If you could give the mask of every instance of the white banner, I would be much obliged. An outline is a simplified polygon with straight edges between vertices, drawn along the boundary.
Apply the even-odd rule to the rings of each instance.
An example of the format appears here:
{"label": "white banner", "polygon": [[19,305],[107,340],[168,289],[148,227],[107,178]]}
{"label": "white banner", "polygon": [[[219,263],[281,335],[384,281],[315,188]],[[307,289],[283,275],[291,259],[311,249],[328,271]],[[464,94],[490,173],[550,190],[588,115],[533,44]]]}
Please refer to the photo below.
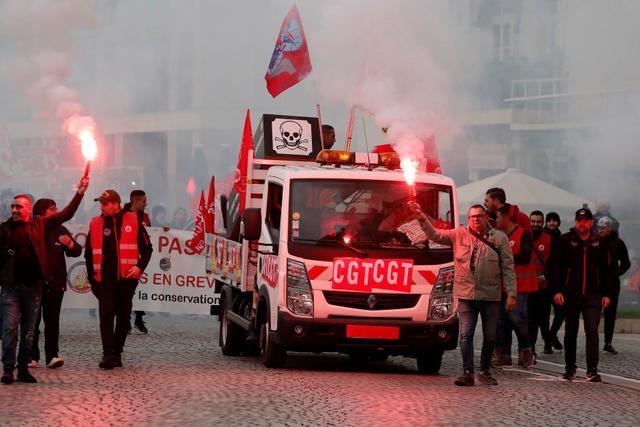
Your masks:
{"label": "white banner", "polygon": [[[133,309],[137,310],[192,314],[210,314],[212,305],[219,305],[219,294],[215,294],[215,279],[205,273],[205,254],[197,255],[185,244],[193,236],[191,231],[173,230],[165,231],[161,228],[147,228],[154,248],[150,262],[142,276],[133,299]],[[63,308],[97,308],[97,300],[92,293],[87,278],[84,254],[77,258],[67,258],[68,277],[67,282],[68,288],[63,301]],[[87,231],[87,225],[66,225],[76,240],[84,247]]]}

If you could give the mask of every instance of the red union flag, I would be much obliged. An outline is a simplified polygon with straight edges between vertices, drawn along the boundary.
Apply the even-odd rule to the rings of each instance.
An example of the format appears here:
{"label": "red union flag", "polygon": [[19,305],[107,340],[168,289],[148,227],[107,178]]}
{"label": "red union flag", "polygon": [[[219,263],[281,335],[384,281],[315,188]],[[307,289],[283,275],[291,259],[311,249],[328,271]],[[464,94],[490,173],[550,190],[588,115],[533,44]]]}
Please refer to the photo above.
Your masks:
{"label": "red union flag", "polygon": [[250,150],[253,150],[253,142],[250,115],[250,111],[248,108],[246,115],[242,139],[240,151],[236,170],[235,174],[233,187],[236,191],[240,199],[239,212],[241,215],[245,208],[246,198],[247,175],[248,171],[248,154]]}
{"label": "red union flag", "polygon": [[268,91],[274,98],[287,89],[301,81],[310,73],[312,69],[306,39],[299,14],[297,8],[294,4],[288,13],[281,26],[265,78]]}
{"label": "red union flag", "polygon": [[339,257],[333,259],[332,289],[337,289],[369,292],[373,289],[381,289],[405,292],[410,292],[412,283],[413,265],[413,260],[409,259],[367,259],[357,258]]}
{"label": "red union flag", "polygon": [[215,213],[215,178],[213,175],[210,180],[210,181],[206,206],[205,223],[205,233],[214,233]]}
{"label": "red union flag", "polygon": [[205,200],[204,191],[201,191],[200,202],[196,214],[193,235],[191,239],[188,243],[192,250],[197,254],[201,254],[205,247],[205,223],[206,207]]}

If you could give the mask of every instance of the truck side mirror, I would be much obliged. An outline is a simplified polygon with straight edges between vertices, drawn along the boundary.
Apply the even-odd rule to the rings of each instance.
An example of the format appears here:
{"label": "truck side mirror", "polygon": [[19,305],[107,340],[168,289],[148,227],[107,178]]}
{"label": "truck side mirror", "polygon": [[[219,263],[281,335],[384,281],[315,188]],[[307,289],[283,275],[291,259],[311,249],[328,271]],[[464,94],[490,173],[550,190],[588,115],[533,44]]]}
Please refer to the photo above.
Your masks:
{"label": "truck side mirror", "polygon": [[246,208],[242,215],[242,220],[241,233],[243,238],[250,241],[255,241],[260,239],[261,233],[262,223],[261,212],[259,208]]}

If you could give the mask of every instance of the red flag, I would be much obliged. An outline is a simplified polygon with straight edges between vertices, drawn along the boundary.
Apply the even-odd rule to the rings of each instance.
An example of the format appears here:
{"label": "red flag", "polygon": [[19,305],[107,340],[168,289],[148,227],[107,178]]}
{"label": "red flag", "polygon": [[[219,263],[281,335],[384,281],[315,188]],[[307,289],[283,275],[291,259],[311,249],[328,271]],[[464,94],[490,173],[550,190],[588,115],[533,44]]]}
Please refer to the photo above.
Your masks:
{"label": "red flag", "polygon": [[244,127],[240,151],[236,170],[234,180],[234,188],[240,197],[239,210],[240,215],[244,211],[245,206],[248,166],[248,154],[250,150],[253,150],[253,143],[250,114],[250,110],[247,110]]}
{"label": "red flag", "polygon": [[312,69],[306,39],[299,14],[297,8],[294,4],[288,13],[281,26],[265,78],[268,91],[274,98],[287,89],[301,81],[310,73]]}
{"label": "red flag", "polygon": [[215,205],[215,178],[216,177],[212,176],[210,182],[208,191],[208,195],[206,207],[205,222],[205,233],[214,233]]}
{"label": "red flag", "polygon": [[193,231],[193,235],[190,241],[189,240],[189,245],[193,251],[197,254],[201,254],[205,247],[205,239],[204,233],[206,208],[204,192],[202,189],[199,206],[196,214],[194,227]]}
{"label": "red flag", "polygon": [[424,158],[426,159],[425,168],[425,172],[430,173],[442,173],[441,168],[440,161],[434,134],[424,141]]}

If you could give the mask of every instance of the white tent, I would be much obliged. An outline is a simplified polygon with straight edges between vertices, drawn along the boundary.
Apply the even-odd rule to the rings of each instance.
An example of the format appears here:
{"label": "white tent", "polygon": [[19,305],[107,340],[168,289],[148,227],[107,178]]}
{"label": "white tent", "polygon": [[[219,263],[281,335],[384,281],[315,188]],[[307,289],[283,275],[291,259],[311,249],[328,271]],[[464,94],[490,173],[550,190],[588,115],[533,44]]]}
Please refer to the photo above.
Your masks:
{"label": "white tent", "polygon": [[534,210],[540,210],[545,214],[551,211],[557,212],[564,221],[572,221],[576,210],[580,208],[586,203],[592,210],[596,207],[592,201],[522,173],[515,169],[508,169],[506,172],[467,184],[458,188],[457,192],[461,218],[465,216],[469,207],[476,203],[483,204],[486,191],[491,188],[496,187],[502,188],[506,191],[507,202],[519,206],[520,210],[527,214]]}

